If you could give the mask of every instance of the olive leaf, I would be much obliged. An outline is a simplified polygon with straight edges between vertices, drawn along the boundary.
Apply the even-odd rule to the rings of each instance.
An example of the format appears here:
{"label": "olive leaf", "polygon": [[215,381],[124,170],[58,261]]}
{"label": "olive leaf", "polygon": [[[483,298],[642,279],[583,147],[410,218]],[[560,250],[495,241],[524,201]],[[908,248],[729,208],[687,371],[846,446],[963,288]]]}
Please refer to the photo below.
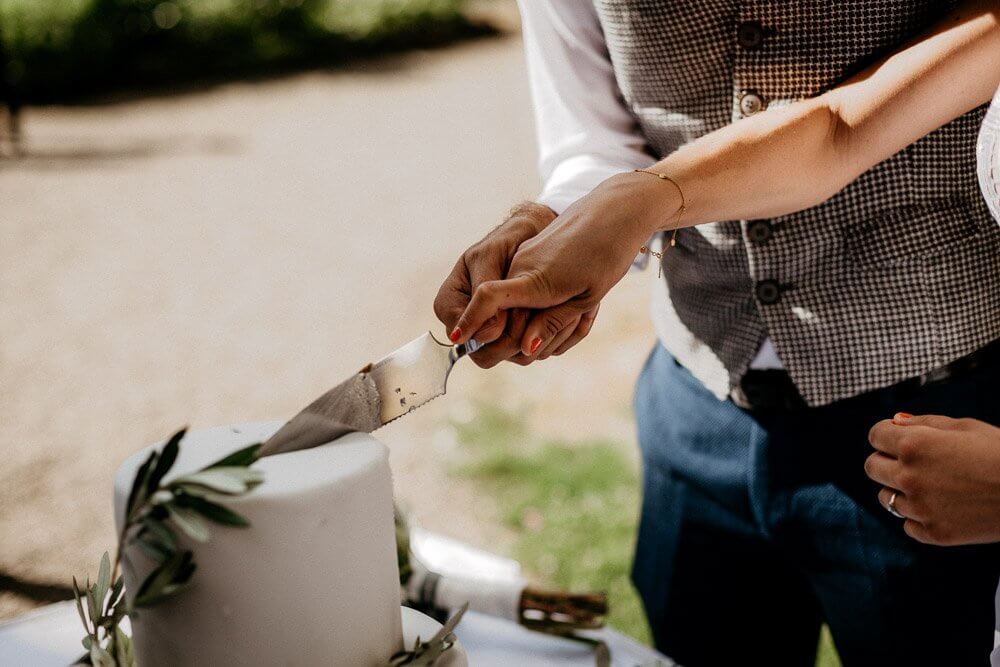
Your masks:
{"label": "olive leaf", "polygon": [[185,507],[181,507],[174,503],[170,503],[165,506],[173,523],[183,532],[192,539],[199,542],[206,542],[210,536],[208,527],[197,513]]}
{"label": "olive leaf", "polygon": [[224,525],[240,527],[245,527],[250,525],[248,520],[241,515],[221,505],[208,500],[203,497],[182,494],[178,494],[175,501],[178,506],[190,509],[213,522]]}
{"label": "olive leaf", "polygon": [[109,612],[118,604],[123,593],[124,583],[124,579],[123,575],[119,575],[116,581],[112,585],[112,586],[106,609]]}
{"label": "olive leaf", "polygon": [[189,551],[183,551],[175,554],[151,572],[140,586],[134,601],[135,607],[146,607],[161,601],[177,593],[185,588],[194,572],[196,567],[193,561],[193,553]]}
{"label": "olive leaf", "polygon": [[152,495],[159,486],[162,480],[172,467],[176,460],[179,450],[179,444],[186,433],[186,427],[176,432],[168,441],[161,451],[157,460],[150,473],[146,482],[147,494]]}
{"label": "olive leaf", "polygon": [[152,451],[147,458],[137,471],[126,505],[125,518],[126,522],[132,519],[136,514],[136,509],[144,503],[147,493],[147,488],[146,483],[151,469],[155,463],[158,455],[156,451]]}
{"label": "olive leaf", "polygon": [[88,577],[86,582],[85,595],[87,602],[87,608],[91,622],[95,627],[100,617],[98,610],[99,609],[96,594],[96,584],[92,585]]}
{"label": "olive leaf", "polygon": [[93,643],[90,648],[90,656],[91,664],[97,667],[116,667],[115,661],[113,657],[97,643]]}
{"label": "olive leaf", "polygon": [[248,467],[258,460],[259,456],[259,451],[263,443],[257,443],[232,453],[202,469],[205,470],[222,467]]}
{"label": "olive leaf", "polygon": [[95,585],[94,594],[95,602],[100,613],[103,617],[103,611],[105,607],[105,599],[109,590],[111,571],[110,558],[108,552],[104,551],[99,568],[98,580]]}
{"label": "olive leaf", "polygon": [[239,495],[245,493],[254,488],[264,480],[260,471],[242,467],[228,466],[207,469],[178,478],[171,486],[186,486],[191,485],[205,488],[216,493],[227,495]]}
{"label": "olive leaf", "polygon": [[114,639],[115,657],[119,667],[134,667],[136,663],[133,646],[130,638],[116,624],[114,632]]}
{"label": "olive leaf", "polygon": [[176,534],[165,524],[152,518],[148,518],[142,522],[139,530],[135,537],[135,541],[145,553],[155,560],[160,561],[165,560],[178,550]]}
{"label": "olive leaf", "polygon": [[82,602],[83,594],[81,591],[75,576],[72,579],[74,595],[77,610],[81,620],[85,628],[88,628],[88,621],[84,611]]}

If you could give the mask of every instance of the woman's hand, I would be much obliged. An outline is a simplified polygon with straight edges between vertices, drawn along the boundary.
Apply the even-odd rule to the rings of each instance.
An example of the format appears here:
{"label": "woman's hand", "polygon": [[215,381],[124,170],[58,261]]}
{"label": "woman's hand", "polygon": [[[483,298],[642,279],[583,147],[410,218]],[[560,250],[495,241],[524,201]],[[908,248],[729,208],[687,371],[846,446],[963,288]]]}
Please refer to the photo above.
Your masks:
{"label": "woman's hand", "polygon": [[680,194],[670,183],[647,174],[626,173],[610,178],[575,203],[537,235],[521,244],[511,262],[505,279],[483,281],[473,291],[471,300],[457,321],[451,335],[454,341],[463,342],[471,338],[481,339],[481,330],[490,331],[499,313],[512,308],[526,308],[536,310],[522,335],[520,349],[525,356],[558,354],[582,339],[589,331],[602,298],[623,277],[639,249],[654,231],[672,219],[680,205]]}
{"label": "woman's hand", "polygon": [[[465,251],[441,286],[434,302],[434,312],[449,332],[453,330],[460,316],[466,308],[475,289],[484,282],[499,280],[506,276],[511,260],[520,245],[537,234],[555,219],[556,214],[546,206],[527,202],[515,207],[505,221],[480,241]],[[476,332],[476,339],[485,346],[470,357],[480,366],[487,369],[507,359],[526,364],[530,359],[520,356],[520,342],[530,314],[523,310],[498,312]]]}
{"label": "woman's hand", "polygon": [[978,420],[929,415],[916,417],[901,413],[892,420],[885,420],[873,426],[868,439],[877,450],[864,464],[867,475],[885,486],[879,493],[880,502],[887,507],[892,493],[896,492],[895,509],[906,518],[904,529],[908,535],[921,542],[942,546],[1000,541],[1000,429]]}

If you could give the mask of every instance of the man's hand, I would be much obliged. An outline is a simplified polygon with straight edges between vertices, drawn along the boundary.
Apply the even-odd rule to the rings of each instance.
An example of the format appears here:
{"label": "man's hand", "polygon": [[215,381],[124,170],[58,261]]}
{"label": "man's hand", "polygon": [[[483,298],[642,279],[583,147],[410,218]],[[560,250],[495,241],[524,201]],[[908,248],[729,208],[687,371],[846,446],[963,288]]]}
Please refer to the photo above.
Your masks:
{"label": "man's hand", "polygon": [[[450,274],[443,283],[434,302],[435,314],[445,326],[448,333],[452,333],[459,318],[468,305],[475,289],[485,282],[505,279],[512,258],[522,243],[535,236],[556,218],[556,214],[546,206],[527,202],[514,207],[507,220],[463,253]],[[481,367],[489,368],[507,359],[524,364],[529,363],[534,359],[521,354],[521,340],[529,319],[529,311],[515,309],[498,311],[482,325],[475,334],[477,341],[486,345],[470,357]]]}
{"label": "man's hand", "polygon": [[555,353],[578,341],[588,332],[603,296],[625,275],[637,252],[657,227],[680,209],[680,192],[657,178],[625,173],[607,179],[587,195],[578,200],[543,230],[519,246],[502,280],[485,280],[476,286],[467,307],[458,319],[453,332],[455,342],[463,342],[474,337],[478,340],[482,329],[489,331],[498,313],[515,308],[526,308],[534,311],[521,340],[521,352],[526,356]]}
{"label": "man's hand", "polygon": [[895,509],[906,518],[904,529],[908,535],[921,542],[942,546],[1000,541],[1000,429],[978,420],[960,419],[931,415],[914,417],[900,412],[894,419],[881,421],[871,429],[869,440],[877,450],[866,461],[865,470],[869,477],[886,486],[878,493],[882,506],[887,506],[892,493],[896,492]]}

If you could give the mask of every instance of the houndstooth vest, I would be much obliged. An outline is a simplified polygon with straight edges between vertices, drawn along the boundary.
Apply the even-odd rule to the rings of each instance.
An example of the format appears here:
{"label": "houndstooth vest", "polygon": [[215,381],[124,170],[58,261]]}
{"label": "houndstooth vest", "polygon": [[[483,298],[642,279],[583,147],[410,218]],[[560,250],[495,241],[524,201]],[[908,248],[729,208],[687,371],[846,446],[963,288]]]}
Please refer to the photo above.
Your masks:
{"label": "houndstooth vest", "polygon": [[[653,309],[660,338],[677,359],[721,397],[736,386],[765,337],[770,336],[787,371],[809,404],[820,405],[920,375],[970,353],[1000,337],[1000,228],[990,215],[977,186],[975,143],[985,106],[960,117],[871,169],[823,205],[771,220],[724,221],[681,230],[663,265],[667,291]],[[665,156],[686,142],[740,118],[821,93],[928,28],[957,3],[937,0],[801,0],[765,1],[595,0],[620,90],[655,155]]]}

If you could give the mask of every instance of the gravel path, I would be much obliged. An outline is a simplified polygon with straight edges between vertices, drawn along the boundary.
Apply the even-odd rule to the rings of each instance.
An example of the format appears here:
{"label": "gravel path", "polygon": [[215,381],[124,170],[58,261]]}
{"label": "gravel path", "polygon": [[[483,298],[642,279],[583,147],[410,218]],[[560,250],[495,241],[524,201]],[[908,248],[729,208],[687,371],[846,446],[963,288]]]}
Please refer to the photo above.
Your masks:
{"label": "gravel path", "polygon": [[[0,162],[0,573],[45,582],[94,571],[101,552],[113,544],[110,495],[113,472],[125,455],[187,423],[194,427],[288,416],[342,377],[436,324],[430,305],[439,283],[461,250],[497,223],[509,205],[536,192],[532,129],[519,39],[510,37],[380,60],[350,69],[89,107],[30,109],[25,113],[26,156]],[[646,280],[631,277],[608,300],[592,336],[574,354],[526,369],[511,365],[488,373],[468,364],[456,370],[449,395],[377,433],[391,447],[398,494],[420,523],[500,551],[506,542],[490,498],[446,477],[454,446],[445,423],[471,415],[476,401],[527,410],[535,429],[568,437],[599,434],[632,440],[628,409],[631,385],[652,338],[645,316]],[[27,608],[24,599],[0,592],[0,619]]]}

